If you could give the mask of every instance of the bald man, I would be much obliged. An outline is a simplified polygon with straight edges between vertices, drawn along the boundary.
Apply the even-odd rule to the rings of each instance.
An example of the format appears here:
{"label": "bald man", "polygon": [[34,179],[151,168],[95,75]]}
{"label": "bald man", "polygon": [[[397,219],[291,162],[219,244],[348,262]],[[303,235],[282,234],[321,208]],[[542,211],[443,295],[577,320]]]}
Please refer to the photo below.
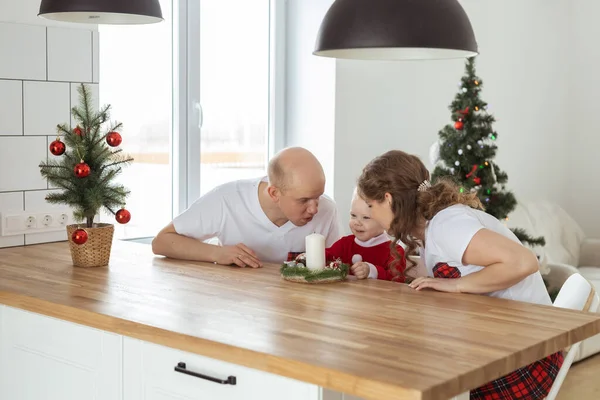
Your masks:
{"label": "bald man", "polygon": [[[292,147],[281,151],[270,160],[268,167],[268,177],[240,180],[220,185],[200,198],[158,233],[151,245],[155,254],[178,259],[212,262],[219,264],[258,268],[265,262],[278,263],[286,261],[288,253],[305,252],[305,237],[315,232],[325,236],[327,248],[341,237],[335,202],[324,194],[325,176],[322,166],[313,154],[304,148]],[[220,245],[205,243],[210,238],[218,238]]]}

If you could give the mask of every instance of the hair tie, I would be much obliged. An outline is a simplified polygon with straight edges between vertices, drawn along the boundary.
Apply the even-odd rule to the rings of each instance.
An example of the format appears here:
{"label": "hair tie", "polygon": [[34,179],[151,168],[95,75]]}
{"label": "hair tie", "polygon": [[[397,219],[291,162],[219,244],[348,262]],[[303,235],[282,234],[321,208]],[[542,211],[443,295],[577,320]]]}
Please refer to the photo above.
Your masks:
{"label": "hair tie", "polygon": [[427,180],[425,180],[419,185],[417,190],[420,192],[424,192],[425,191],[431,187],[431,183]]}

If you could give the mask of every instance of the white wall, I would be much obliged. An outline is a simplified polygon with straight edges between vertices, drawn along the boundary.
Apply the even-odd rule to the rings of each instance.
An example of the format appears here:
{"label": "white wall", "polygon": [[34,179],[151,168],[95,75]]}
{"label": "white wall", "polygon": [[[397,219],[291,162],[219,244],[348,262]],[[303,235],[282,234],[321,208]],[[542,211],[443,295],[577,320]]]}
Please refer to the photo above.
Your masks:
{"label": "white wall", "polygon": [[600,14],[600,3],[596,0],[575,0],[572,7],[573,35],[566,58],[571,60],[572,65],[570,79],[571,90],[570,97],[570,106],[564,118],[568,120],[571,162],[565,167],[568,177],[564,190],[568,200],[568,211],[591,237],[600,238],[600,214],[597,209],[600,197],[600,175],[598,159],[600,151],[600,133],[597,128],[600,124],[600,82],[597,77],[600,66],[600,48],[597,43],[600,36],[600,26],[597,19]]}
{"label": "white wall", "polygon": [[[564,190],[571,185],[572,173],[569,148],[576,118],[570,113],[569,89],[569,63],[572,53],[569,24],[570,3],[566,0],[506,0],[502,1],[462,0],[462,4],[471,19],[480,48],[480,55],[477,59],[477,72],[484,82],[482,98],[490,103],[492,112],[497,119],[495,128],[499,134],[496,162],[509,174],[508,188],[514,191],[518,200],[551,199],[566,207],[570,194]],[[389,149],[398,148],[421,156],[429,167],[428,150],[442,127],[451,121],[448,107],[457,91],[464,69],[464,60],[442,61],[392,62],[338,60],[336,74],[334,196],[346,223],[352,190],[363,166],[373,157]],[[582,12],[592,25],[594,14]],[[587,77],[593,79],[593,66],[589,66]],[[586,108],[592,108],[594,103],[590,100],[582,105]],[[599,92],[589,89],[589,97]]]}
{"label": "white wall", "polygon": [[326,193],[333,197],[335,113],[335,76],[336,64],[334,59],[317,57],[312,55],[319,26],[322,19],[333,0],[288,0],[287,8],[286,29],[287,56],[286,63],[286,137],[285,146],[302,146],[313,152],[323,165],[327,179]]}
{"label": "white wall", "polygon": [[[27,211],[32,212],[45,212],[58,206],[47,204],[44,198],[49,188],[47,181],[41,178],[38,164],[50,157],[48,150],[49,143],[56,138],[56,124],[70,122],[70,109],[78,100],[76,88],[78,82],[90,83],[97,94],[98,70],[98,42],[97,27],[92,25],[70,25],[47,21],[37,17],[39,0],[17,0],[0,2],[0,104],[0,213]],[[58,232],[0,237],[0,247],[14,246],[66,239],[66,231]]]}

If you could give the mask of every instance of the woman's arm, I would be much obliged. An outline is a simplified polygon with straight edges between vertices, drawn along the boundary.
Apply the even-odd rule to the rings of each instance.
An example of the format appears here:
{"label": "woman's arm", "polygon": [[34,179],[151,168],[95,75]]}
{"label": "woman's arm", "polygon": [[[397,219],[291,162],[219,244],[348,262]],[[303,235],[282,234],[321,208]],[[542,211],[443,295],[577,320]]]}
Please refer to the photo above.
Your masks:
{"label": "woman's arm", "polygon": [[502,235],[487,229],[482,229],[476,233],[464,252],[463,259],[463,264],[479,265],[486,267],[479,271],[460,278],[458,283],[460,292],[471,293],[486,293],[509,288],[539,270],[539,265],[535,254],[524,246],[509,239]]}
{"label": "woman's arm", "polygon": [[484,266],[483,270],[455,279],[431,278],[418,278],[409,285],[417,290],[428,288],[442,291],[481,294],[492,292],[509,288],[533,273],[537,272],[539,268],[538,262],[533,252],[520,244],[509,239],[502,235],[487,229],[480,229],[473,237],[464,252],[462,260],[463,264],[468,264]]}

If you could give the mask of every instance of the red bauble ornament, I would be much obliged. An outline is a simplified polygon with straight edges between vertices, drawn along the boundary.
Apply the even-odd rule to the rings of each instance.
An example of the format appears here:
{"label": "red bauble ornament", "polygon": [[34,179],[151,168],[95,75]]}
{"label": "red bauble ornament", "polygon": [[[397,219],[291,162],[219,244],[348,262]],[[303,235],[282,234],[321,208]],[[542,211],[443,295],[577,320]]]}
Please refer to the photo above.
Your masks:
{"label": "red bauble ornament", "polygon": [[51,153],[56,156],[61,156],[59,155],[65,154],[64,153],[66,149],[66,145],[61,141],[60,142],[60,138],[58,138],[50,144],[49,148]]}
{"label": "red bauble ornament", "polygon": [[123,208],[116,213],[115,217],[117,222],[123,224],[125,224],[129,222],[131,218],[131,213],[127,210]]}
{"label": "red bauble ornament", "polygon": [[73,133],[78,136],[82,136],[83,133],[81,128],[78,126],[77,126],[73,129]]}
{"label": "red bauble ornament", "polygon": [[81,162],[74,167],[74,171],[75,175],[79,178],[83,178],[88,176],[90,173],[90,167],[82,160]]}
{"label": "red bauble ornament", "polygon": [[473,180],[476,185],[479,185],[481,182],[481,178],[477,177],[476,176]]}
{"label": "red bauble ornament", "polygon": [[462,130],[464,127],[464,123],[461,121],[456,121],[454,125],[455,129],[460,130]]}
{"label": "red bauble ornament", "polygon": [[476,164],[474,165],[473,166],[470,172],[470,173],[467,174],[466,177],[467,178],[471,177],[476,171],[478,169],[478,165]]}
{"label": "red bauble ornament", "polygon": [[87,242],[88,238],[88,233],[83,229],[78,229],[73,232],[72,237],[71,236],[72,240],[75,244],[81,245]]}
{"label": "red bauble ornament", "polygon": [[106,137],[106,140],[109,145],[110,146],[115,147],[120,145],[122,141],[122,139],[121,135],[117,132],[109,132]]}

